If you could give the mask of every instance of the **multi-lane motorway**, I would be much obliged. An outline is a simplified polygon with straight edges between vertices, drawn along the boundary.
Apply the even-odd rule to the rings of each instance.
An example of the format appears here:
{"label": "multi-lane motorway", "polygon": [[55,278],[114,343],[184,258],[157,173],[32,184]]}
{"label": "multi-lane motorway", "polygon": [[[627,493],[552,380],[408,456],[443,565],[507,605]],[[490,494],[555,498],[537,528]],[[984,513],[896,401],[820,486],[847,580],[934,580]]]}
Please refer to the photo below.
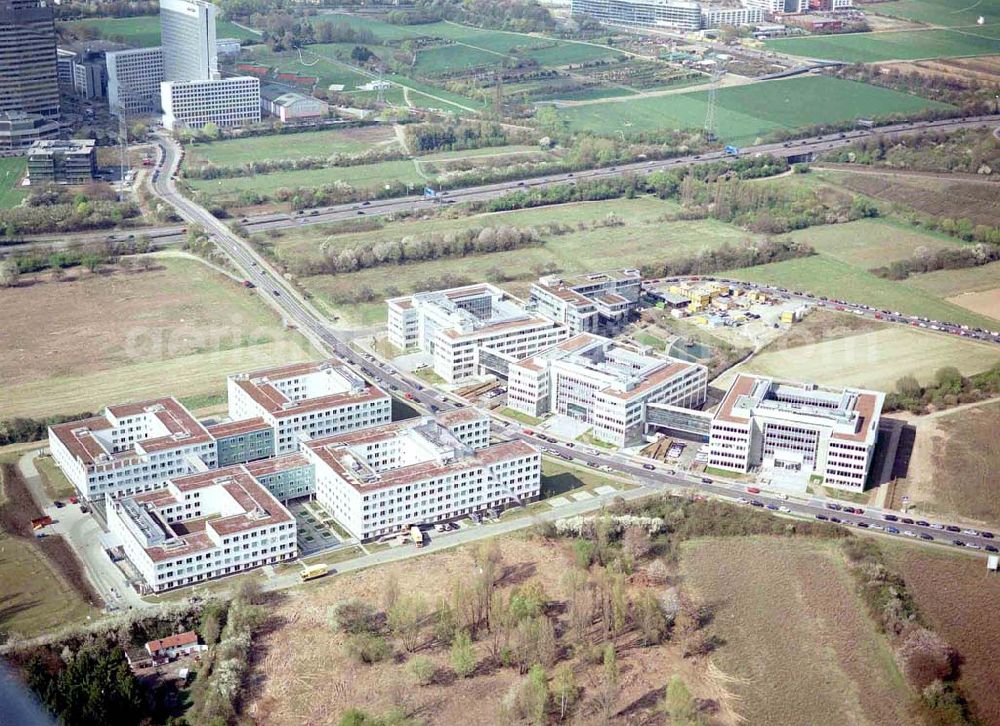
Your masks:
{"label": "multi-lane motorway", "polygon": [[[385,215],[423,209],[431,209],[444,203],[452,203],[489,200],[517,190],[571,183],[575,181],[610,178],[626,174],[645,174],[684,166],[713,163],[730,157],[721,150],[703,154],[625,164],[576,172],[547,175],[519,181],[510,181],[452,190],[435,199],[415,195],[375,201],[343,204],[300,210],[294,213],[275,213],[250,216],[239,220],[248,233],[325,223],[367,216]],[[1000,114],[954,119],[905,123],[813,137],[781,143],[763,144],[742,149],[741,156],[767,154],[788,158],[819,154],[874,135],[890,137],[917,133],[928,130],[944,131],[1000,125]],[[173,225],[137,229],[131,232],[95,233],[53,236],[42,235],[26,238],[24,245],[9,246],[5,251],[14,251],[40,245],[66,245],[125,238],[130,234],[145,236],[155,246],[174,244],[184,239],[185,226]]]}
{"label": "multi-lane motorway", "polygon": [[[159,139],[161,154],[152,184],[155,193],[174,206],[187,222],[202,226],[265,299],[291,324],[295,326],[324,354],[334,354],[356,367],[374,382],[430,411],[446,410],[463,404],[436,390],[425,387],[403,375],[387,363],[369,355],[363,356],[353,350],[346,338],[327,325],[321,315],[260,256],[244,241],[206,210],[177,192],[173,179],[180,157],[178,148],[171,140]],[[757,506],[783,514],[813,518],[820,516],[847,526],[918,540],[931,541],[994,552],[993,537],[969,530],[955,532],[920,524],[886,520],[885,515],[902,518],[903,514],[867,509],[863,512],[851,513],[828,508],[833,502],[817,498],[803,500],[766,492],[744,493],[742,484],[680,472],[674,472],[627,455],[600,453],[572,443],[558,441],[546,435],[544,443],[536,431],[501,420],[498,433],[542,446],[552,455],[591,467],[608,467],[612,473],[634,477],[647,489],[686,488],[736,500],[745,499],[747,506]],[[799,297],[848,309],[861,315],[879,316],[892,322],[911,324],[911,319],[844,302],[818,300],[805,293],[775,290],[777,294]],[[997,336],[990,334],[990,339],[997,343]],[[969,333],[958,327],[958,332]]]}

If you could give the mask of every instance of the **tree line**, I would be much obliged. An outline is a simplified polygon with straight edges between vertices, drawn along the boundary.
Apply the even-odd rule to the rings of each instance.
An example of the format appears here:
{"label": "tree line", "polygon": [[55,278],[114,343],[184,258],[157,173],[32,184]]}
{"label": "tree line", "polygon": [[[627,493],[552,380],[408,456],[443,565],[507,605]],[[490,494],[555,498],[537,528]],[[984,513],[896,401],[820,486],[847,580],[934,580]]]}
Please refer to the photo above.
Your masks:
{"label": "tree line", "polygon": [[906,280],[910,275],[946,269],[962,269],[985,265],[1000,259],[1000,245],[977,244],[972,246],[956,248],[945,248],[937,250],[931,250],[919,247],[913,257],[895,261],[886,266],[881,266],[870,270],[875,276],[893,280]]}
{"label": "tree line", "polygon": [[913,375],[904,376],[897,380],[895,390],[886,395],[884,406],[885,411],[907,410],[915,414],[925,414],[931,409],[940,410],[966,403],[976,402],[1000,393],[1000,364],[996,364],[988,370],[969,377],[963,376],[959,370],[952,366],[940,368],[935,373],[932,381],[925,385],[920,383]]}
{"label": "tree line", "polygon": [[48,427],[66,422],[89,418],[94,415],[91,411],[72,415],[55,415],[40,419],[17,417],[0,420],[0,446],[5,446],[10,444],[40,441],[46,439]]}

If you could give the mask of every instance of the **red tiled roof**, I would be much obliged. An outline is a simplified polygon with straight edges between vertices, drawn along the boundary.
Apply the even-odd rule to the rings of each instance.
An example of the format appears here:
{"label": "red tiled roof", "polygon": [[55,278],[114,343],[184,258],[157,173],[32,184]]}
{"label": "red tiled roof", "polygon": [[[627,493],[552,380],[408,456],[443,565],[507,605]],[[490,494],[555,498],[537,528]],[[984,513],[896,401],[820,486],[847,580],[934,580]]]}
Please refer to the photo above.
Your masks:
{"label": "red tiled roof", "polygon": [[159,651],[198,643],[198,635],[193,631],[186,631],[186,632],[147,642],[145,647],[151,654],[155,654]]}

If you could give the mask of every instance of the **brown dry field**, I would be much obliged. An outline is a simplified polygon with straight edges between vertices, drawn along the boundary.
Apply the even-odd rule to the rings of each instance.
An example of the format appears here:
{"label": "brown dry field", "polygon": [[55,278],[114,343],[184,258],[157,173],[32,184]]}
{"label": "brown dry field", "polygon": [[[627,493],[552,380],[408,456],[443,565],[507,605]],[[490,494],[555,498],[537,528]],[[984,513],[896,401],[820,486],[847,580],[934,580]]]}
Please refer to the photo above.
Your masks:
{"label": "brown dry field", "polygon": [[898,415],[916,425],[917,432],[906,481],[896,486],[892,506],[901,506],[901,496],[909,496],[915,510],[934,515],[958,517],[995,527],[1000,525],[1000,449],[997,445],[997,432],[1000,428],[1000,401],[992,401],[959,409],[918,417]]}
{"label": "brown dry field", "polygon": [[1000,619],[996,616],[1000,606],[1000,575],[986,573],[984,558],[959,553],[900,546],[884,548],[894,569],[902,574],[920,610],[932,628],[957,650],[962,658],[960,684],[971,704],[973,713],[983,725],[1000,723],[1000,690],[997,686],[997,664],[1000,660]]}
{"label": "brown dry field", "polygon": [[971,81],[993,83],[1000,74],[1000,55],[964,58],[944,59],[910,62],[878,64],[891,67],[905,73],[915,72],[925,76],[933,76],[966,82]]}
{"label": "brown dry field", "polygon": [[[417,559],[329,579],[289,592],[272,612],[279,624],[257,640],[251,679],[253,686],[247,712],[258,724],[333,724],[347,708],[356,707],[381,714],[393,706],[394,693],[403,690],[409,694],[409,706],[428,724],[459,724],[474,723],[500,723],[499,704],[511,685],[522,679],[513,668],[480,667],[473,677],[422,687],[412,686],[401,654],[395,661],[360,667],[342,653],[344,638],[327,625],[327,609],[339,601],[356,596],[377,605],[389,575],[397,577],[401,592],[421,592],[432,604],[438,593],[445,595],[474,564],[470,548],[459,548]],[[635,647],[635,635],[626,633],[619,641],[619,662],[623,687],[616,723],[646,723],[655,718],[655,708],[671,675],[680,674],[696,698],[724,699],[725,693],[704,661],[681,658],[681,645],[671,642],[652,648]],[[572,566],[567,542],[541,544],[540,540],[511,536],[497,539],[509,574],[503,588],[537,579],[552,600],[561,596],[561,575]],[[587,666],[573,660],[576,682],[584,688],[582,702],[592,693],[599,666]],[[436,647],[419,651],[450,671],[447,650]],[[716,723],[735,724],[735,717],[721,701]],[[593,723],[595,716],[575,714],[573,723]],[[481,661],[486,652],[483,642],[475,644]],[[557,633],[564,628],[564,615],[557,617]]]}
{"label": "brown dry field", "polygon": [[817,308],[809,312],[800,323],[792,327],[783,335],[779,337],[765,347],[765,351],[778,351],[816,343],[826,340],[832,340],[883,329],[887,324],[850,314]]}
{"label": "brown dry field", "polygon": [[887,642],[868,617],[838,548],[834,544],[782,538],[753,537],[694,541],[682,547],[683,588],[713,609],[713,618],[707,629],[725,641],[711,656],[712,663],[733,681],[729,684],[741,716],[750,724],[872,724],[901,724],[913,722],[907,710],[911,695],[895,665]]}
{"label": "brown dry field", "polygon": [[916,173],[898,173],[894,171],[866,168],[855,173],[839,166],[836,182],[848,189],[884,201],[898,203],[917,210],[924,215],[957,219],[968,218],[975,224],[995,226],[1000,215],[1000,186],[989,182],[966,181]]}
{"label": "brown dry field", "polygon": [[959,305],[973,312],[1000,320],[1000,288],[990,290],[966,293],[945,299],[946,301]]}

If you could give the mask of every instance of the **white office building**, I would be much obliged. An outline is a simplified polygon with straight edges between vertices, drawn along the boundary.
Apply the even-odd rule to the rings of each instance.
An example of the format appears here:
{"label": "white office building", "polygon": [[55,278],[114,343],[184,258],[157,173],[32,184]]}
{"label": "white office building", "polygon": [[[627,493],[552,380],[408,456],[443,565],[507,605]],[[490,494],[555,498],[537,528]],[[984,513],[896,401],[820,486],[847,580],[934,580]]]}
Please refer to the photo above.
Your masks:
{"label": "white office building", "polygon": [[650,405],[655,404],[665,411],[672,407],[692,409],[704,404],[707,388],[707,369],[703,366],[676,359],[643,355],[631,348],[602,337],[584,333],[511,365],[509,369],[507,401],[509,407],[535,417],[553,413],[565,415],[591,425],[593,437],[618,446],[625,446],[641,441],[646,429]]}
{"label": "white office building", "polygon": [[153,114],[160,110],[160,86],[164,79],[163,56],[161,47],[147,48],[109,52],[106,56],[109,103],[112,113],[118,115],[124,112],[127,116]]}
{"label": "white office building", "polygon": [[627,322],[630,314],[638,308],[638,302],[641,291],[641,276],[638,270],[624,269],[611,272],[584,274],[568,277],[552,275],[543,277],[531,286],[529,302],[540,314],[568,327],[571,335],[586,332],[613,335]]}
{"label": "white office building", "polygon": [[702,17],[702,27],[707,29],[725,26],[736,26],[751,25],[764,22],[766,18],[766,11],[761,7],[737,7],[703,6],[701,11]]}
{"label": "white office building", "polygon": [[431,356],[433,371],[450,384],[489,372],[497,372],[505,376],[508,364],[566,339],[568,335],[568,328],[549,319],[526,310],[522,303],[493,285],[479,284],[388,299],[388,340],[393,346],[406,351],[421,351]]}
{"label": "white office building", "polygon": [[698,3],[688,0],[572,0],[571,11],[573,15],[583,15],[609,24],[661,28],[686,31],[695,31],[701,29],[701,8]]}
{"label": "white office building", "polygon": [[231,78],[182,82],[168,80],[161,84],[161,106],[163,110],[163,124],[167,129],[200,128],[211,122],[222,128],[260,122],[261,117],[260,84],[258,77],[238,76]]}
{"label": "white office building", "polygon": [[206,80],[216,77],[218,72],[216,30],[215,22],[217,7],[213,3],[202,0],[160,0],[161,45],[163,49],[164,80],[180,82]]}
{"label": "white office building", "polygon": [[743,5],[750,8],[762,8],[766,13],[773,14],[791,14],[807,12],[810,6],[810,0],[742,0]]}
{"label": "white office building", "polygon": [[311,438],[322,437],[385,424],[391,422],[391,399],[389,395],[368,383],[336,358],[324,361],[296,364],[229,376],[227,384],[229,417],[235,421],[260,418],[274,429],[275,452],[279,455],[299,450],[300,441]]}
{"label": "white office building", "polygon": [[304,443],[303,452],[316,468],[316,500],[355,536],[363,540],[397,532],[410,525],[443,521],[536,498],[540,492],[540,455],[533,447],[519,440],[491,445],[489,416],[468,407],[436,416],[404,420],[381,427]]}
{"label": "white office building", "polygon": [[292,559],[296,556],[296,526],[292,514],[274,498],[246,466],[239,465],[217,470],[171,478],[163,489],[113,500],[106,509],[110,534],[119,540],[126,556],[142,577],[149,592],[159,592]]}
{"label": "white office building", "polygon": [[711,424],[709,462],[711,466],[741,472],[758,469],[821,477],[825,486],[854,491],[863,491],[875,448],[884,393],[858,389],[830,389],[808,384],[778,382],[768,378],[741,374],[733,382],[713,417]]}
{"label": "white office building", "polygon": [[216,465],[216,440],[175,398],[165,398],[130,404],[107,407],[101,416],[50,426],[48,432],[49,449],[55,462],[83,498],[91,500],[149,491],[162,487],[167,479],[211,468]]}

